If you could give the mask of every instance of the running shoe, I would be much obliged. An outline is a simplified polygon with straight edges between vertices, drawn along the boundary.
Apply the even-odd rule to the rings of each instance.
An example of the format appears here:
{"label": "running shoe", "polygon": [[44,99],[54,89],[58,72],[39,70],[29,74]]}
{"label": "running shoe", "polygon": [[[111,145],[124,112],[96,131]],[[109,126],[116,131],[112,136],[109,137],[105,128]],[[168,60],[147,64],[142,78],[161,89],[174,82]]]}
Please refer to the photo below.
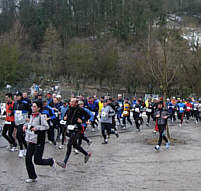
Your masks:
{"label": "running shoe", "polygon": [[23,153],[23,156],[26,156],[27,150],[25,149]]}
{"label": "running shoe", "polygon": [[57,148],[61,149],[64,149],[64,145],[61,145]]}
{"label": "running shoe", "polygon": [[26,179],[26,183],[32,183],[37,182],[37,179]]}
{"label": "running shoe", "polygon": [[17,147],[13,147],[9,150],[12,152],[18,151],[18,148]]}
{"label": "running shoe", "polygon": [[19,158],[23,158],[24,154],[24,150],[20,150],[18,156]]}
{"label": "running shoe", "polygon": [[156,145],[155,148],[157,151],[161,148],[160,147],[159,145]]}
{"label": "running shoe", "polygon": [[91,156],[91,153],[87,153],[89,154],[86,156],[85,156],[84,161],[86,164]]}
{"label": "running shoe", "polygon": [[106,138],[102,144],[107,144],[108,142],[108,140]]}
{"label": "running shoe", "polygon": [[77,154],[79,154],[79,151],[76,149],[74,149],[74,153]]}
{"label": "running shoe", "polygon": [[169,149],[170,145],[170,143],[168,141],[166,144],[166,149]]}
{"label": "running shoe", "polygon": [[60,161],[56,161],[56,164],[62,168],[66,168],[66,164],[65,163]]}
{"label": "running shoe", "polygon": [[91,142],[93,141],[89,140],[88,145],[89,146],[93,143]]}

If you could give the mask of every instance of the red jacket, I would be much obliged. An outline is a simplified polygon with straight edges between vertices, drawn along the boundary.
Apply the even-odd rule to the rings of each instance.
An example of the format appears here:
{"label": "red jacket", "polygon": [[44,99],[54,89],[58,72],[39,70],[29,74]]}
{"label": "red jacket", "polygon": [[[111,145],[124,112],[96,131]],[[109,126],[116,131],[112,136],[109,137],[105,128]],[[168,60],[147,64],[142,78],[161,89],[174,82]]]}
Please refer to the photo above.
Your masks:
{"label": "red jacket", "polygon": [[192,109],[192,104],[190,103],[186,103],[186,112],[190,112]]}
{"label": "red jacket", "polygon": [[10,102],[12,103],[7,103],[6,106],[6,121],[13,122],[14,122],[14,101]]}

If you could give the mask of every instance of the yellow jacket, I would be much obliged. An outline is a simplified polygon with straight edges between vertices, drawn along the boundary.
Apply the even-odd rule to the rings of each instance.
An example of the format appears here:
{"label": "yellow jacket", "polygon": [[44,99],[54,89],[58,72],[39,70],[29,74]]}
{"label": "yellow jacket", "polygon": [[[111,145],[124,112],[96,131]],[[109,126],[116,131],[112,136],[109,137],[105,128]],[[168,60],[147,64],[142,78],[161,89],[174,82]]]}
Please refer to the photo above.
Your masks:
{"label": "yellow jacket", "polygon": [[98,104],[99,106],[99,115],[101,115],[101,111],[103,107],[103,102],[102,104],[100,100]]}

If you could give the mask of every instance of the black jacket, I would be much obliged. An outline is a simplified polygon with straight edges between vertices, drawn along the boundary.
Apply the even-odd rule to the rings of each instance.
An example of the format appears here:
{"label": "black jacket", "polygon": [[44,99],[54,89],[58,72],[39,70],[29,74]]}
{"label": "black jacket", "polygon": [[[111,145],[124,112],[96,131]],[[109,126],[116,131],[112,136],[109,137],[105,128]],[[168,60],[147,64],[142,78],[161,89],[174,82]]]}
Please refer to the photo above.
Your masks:
{"label": "black jacket", "polygon": [[[167,125],[167,122],[168,118],[166,119],[164,119],[165,116],[169,117],[170,115],[168,111],[163,109],[159,109],[155,111],[157,112],[154,113],[154,117],[157,119],[157,123],[160,127],[160,125],[165,125],[163,126]],[[159,115],[159,117],[156,116]]]}
{"label": "black jacket", "polygon": [[69,107],[69,108],[66,113],[65,116],[67,116],[67,124],[70,125],[76,125],[78,126],[78,130],[82,130],[81,124],[77,122],[78,118],[82,120],[83,116],[84,117],[86,122],[87,121],[90,119],[90,115],[83,109],[81,107],[77,106],[78,107]]}

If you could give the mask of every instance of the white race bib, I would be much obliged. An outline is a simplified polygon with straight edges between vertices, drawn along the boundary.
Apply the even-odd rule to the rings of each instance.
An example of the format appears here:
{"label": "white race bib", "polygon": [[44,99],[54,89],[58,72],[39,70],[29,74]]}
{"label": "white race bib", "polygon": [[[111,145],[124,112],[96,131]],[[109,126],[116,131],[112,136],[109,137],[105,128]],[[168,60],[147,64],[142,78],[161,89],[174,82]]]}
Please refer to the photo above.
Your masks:
{"label": "white race bib", "polygon": [[58,117],[59,116],[58,112],[55,112],[55,116]]}
{"label": "white race bib", "polygon": [[22,111],[18,110],[16,110],[15,113],[14,118],[15,116],[15,124],[17,125],[24,124],[26,121],[26,117],[27,119],[28,115],[29,114],[25,113],[23,115]]}
{"label": "white race bib", "polygon": [[150,113],[152,112],[152,109],[147,108],[147,110],[146,111]]}
{"label": "white race bib", "polygon": [[188,107],[187,106],[187,110],[190,110],[192,108]]}
{"label": "white race bib", "polygon": [[104,111],[101,113],[101,117],[104,117],[102,118],[106,117],[106,113]]}
{"label": "white race bib", "polygon": [[68,125],[67,129],[68,127],[68,130],[75,130],[76,129],[76,125]]}
{"label": "white race bib", "polygon": [[135,112],[139,113],[140,112],[139,108],[135,108]]}
{"label": "white race bib", "polygon": [[22,111],[20,110],[16,110],[15,113],[17,115],[22,115]]}
{"label": "white race bib", "polygon": [[5,121],[5,124],[10,125],[11,125],[11,122],[7,121]]}
{"label": "white race bib", "polygon": [[66,125],[66,121],[62,120],[60,122],[61,125]]}
{"label": "white race bib", "polygon": [[123,115],[128,115],[128,111],[123,111]]}
{"label": "white race bib", "polygon": [[180,107],[180,111],[183,111],[185,109],[182,107]]}

